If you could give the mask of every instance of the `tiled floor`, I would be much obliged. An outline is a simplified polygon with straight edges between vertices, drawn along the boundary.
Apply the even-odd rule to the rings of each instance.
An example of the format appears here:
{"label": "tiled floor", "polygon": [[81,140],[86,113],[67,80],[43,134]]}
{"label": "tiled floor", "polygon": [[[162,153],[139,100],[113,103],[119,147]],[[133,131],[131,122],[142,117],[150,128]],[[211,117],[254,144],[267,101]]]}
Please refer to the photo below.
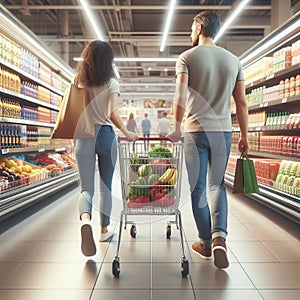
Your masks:
{"label": "tiled floor", "polygon": [[[189,300],[193,299],[216,300],[254,300],[259,299],[282,300],[300,300],[300,259],[299,226],[257,204],[252,200],[239,196],[233,196],[229,190],[229,229],[228,243],[230,266],[225,270],[217,270],[211,261],[205,261],[190,251],[191,244],[198,239],[190,208],[187,184],[183,181],[182,198],[180,206],[183,222],[185,253],[189,261],[190,273],[187,278],[181,278],[181,257],[180,236],[176,226],[172,224],[172,233],[170,241],[166,239],[166,225],[168,220],[174,220],[174,216],[147,216],[127,217],[137,222],[137,236],[134,240],[129,233],[131,225],[127,225],[127,230],[123,230],[120,251],[120,279],[114,278],[112,274],[112,262],[115,256],[119,229],[118,220],[122,202],[119,197],[120,189],[117,177],[114,186],[114,205],[112,215],[112,228],[116,229],[111,243],[97,243],[97,253],[94,257],[86,258],[80,253],[80,227],[77,208],[78,188],[70,189],[53,197],[56,201],[46,201],[48,205],[40,205],[31,209],[30,213],[24,212],[13,219],[1,224],[0,251],[0,300],[72,300],[101,299],[110,300],[122,299]],[[95,239],[99,235],[98,216],[95,210],[93,223]]]}

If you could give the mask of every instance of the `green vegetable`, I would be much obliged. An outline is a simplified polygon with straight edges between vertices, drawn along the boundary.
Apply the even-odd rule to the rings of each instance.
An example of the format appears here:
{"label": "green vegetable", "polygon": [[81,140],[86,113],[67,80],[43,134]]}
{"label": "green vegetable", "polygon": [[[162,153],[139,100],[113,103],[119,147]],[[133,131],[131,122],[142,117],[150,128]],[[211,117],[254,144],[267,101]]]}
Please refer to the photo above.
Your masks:
{"label": "green vegetable", "polygon": [[170,150],[170,149],[167,148],[162,146],[159,146],[151,148],[148,154],[150,158],[172,158],[172,154]]}

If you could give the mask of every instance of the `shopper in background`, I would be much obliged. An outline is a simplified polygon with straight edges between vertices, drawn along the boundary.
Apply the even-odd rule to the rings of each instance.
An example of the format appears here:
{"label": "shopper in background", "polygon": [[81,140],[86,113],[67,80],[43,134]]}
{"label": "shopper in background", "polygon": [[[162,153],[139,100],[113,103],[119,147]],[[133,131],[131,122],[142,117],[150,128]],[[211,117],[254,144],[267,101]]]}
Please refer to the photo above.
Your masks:
{"label": "shopper in background", "polygon": [[[240,138],[238,144],[239,151],[248,150],[247,132],[248,128],[248,113],[245,95],[244,79],[241,65],[237,57],[226,50],[215,45],[213,40],[220,28],[219,18],[214,12],[202,12],[194,17],[191,29],[192,48],[182,53],[177,60],[176,69],[176,90],[174,100],[174,114],[175,122],[174,131],[167,136],[174,141],[181,139],[181,122],[186,111],[184,144],[185,157],[190,187],[193,213],[198,231],[199,241],[192,245],[192,250],[205,259],[210,259],[213,253],[215,266],[219,268],[227,268],[229,264],[227,256],[226,240],[227,234],[227,218],[228,212],[226,190],[224,184],[224,176],[230,152],[232,127],[231,120],[231,96],[233,96],[236,107],[236,114],[240,129]],[[206,194],[207,178],[208,171],[208,195]]]}
{"label": "shopper in background", "polygon": [[151,125],[151,121],[148,119],[148,115],[146,112],[144,115],[145,118],[142,121],[141,125],[143,133],[143,137],[149,138],[150,136]]}
{"label": "shopper in background", "polygon": [[126,127],[128,131],[137,133],[137,125],[135,120],[134,115],[135,114],[131,113],[130,112],[129,117],[127,121]]}
{"label": "shopper in background", "polygon": [[159,120],[158,118],[157,131],[159,136],[162,137],[166,137],[166,135],[170,132],[171,128],[171,123],[169,119],[167,117],[167,113],[165,110],[162,114],[162,116]]}
{"label": "shopper in background", "polygon": [[[149,138],[150,136],[151,125],[151,121],[148,119],[148,115],[146,112],[144,115],[144,119],[142,121],[141,125],[143,133],[143,137],[145,138]],[[148,141],[144,143],[145,149],[146,152],[149,145],[149,141]]]}
{"label": "shopper in background", "polygon": [[115,167],[117,151],[117,144],[113,124],[124,133],[129,140],[133,140],[137,138],[137,134],[127,130],[117,112],[117,99],[119,95],[119,84],[114,77],[114,73],[112,64],[114,56],[110,44],[97,40],[89,43],[84,49],[81,56],[83,60],[78,65],[76,74],[79,86],[84,87],[89,93],[91,101],[86,110],[89,117],[93,119],[95,126],[95,137],[91,138],[76,139],[75,152],[79,173],[80,185],[79,208],[80,220],[82,221],[81,230],[81,249],[83,254],[87,256],[91,256],[95,254],[96,250],[91,223],[92,215],[92,209],[94,190],[94,184],[96,157],[97,159],[100,178],[100,206],[99,210],[100,216],[100,242],[106,241],[112,236],[113,232],[108,230],[112,205],[112,179]]}

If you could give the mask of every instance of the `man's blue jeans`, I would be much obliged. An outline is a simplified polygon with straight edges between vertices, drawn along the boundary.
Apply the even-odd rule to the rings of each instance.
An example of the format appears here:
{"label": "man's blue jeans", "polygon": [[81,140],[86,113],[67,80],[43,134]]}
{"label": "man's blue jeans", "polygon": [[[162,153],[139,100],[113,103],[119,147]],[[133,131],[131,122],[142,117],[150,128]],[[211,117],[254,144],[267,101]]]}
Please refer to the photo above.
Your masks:
{"label": "man's blue jeans", "polygon": [[200,242],[206,245],[210,245],[213,239],[217,237],[222,237],[225,239],[227,235],[227,223],[228,209],[226,191],[224,183],[224,176],[230,152],[232,136],[232,132],[206,132],[197,132],[185,133],[184,144],[185,160],[186,164],[191,193],[192,207],[194,217],[198,231]]}
{"label": "man's blue jeans", "polygon": [[97,157],[100,179],[100,206],[99,210],[100,216],[100,224],[103,228],[110,224],[110,218],[112,206],[112,181],[117,155],[117,145],[115,133],[112,126],[104,126],[96,125],[95,130],[97,134],[95,138],[85,138],[76,140],[75,153],[79,173],[81,193],[79,199],[79,210],[80,216],[87,211],[92,217],[92,210],[94,191],[94,181],[95,175],[96,155]]}

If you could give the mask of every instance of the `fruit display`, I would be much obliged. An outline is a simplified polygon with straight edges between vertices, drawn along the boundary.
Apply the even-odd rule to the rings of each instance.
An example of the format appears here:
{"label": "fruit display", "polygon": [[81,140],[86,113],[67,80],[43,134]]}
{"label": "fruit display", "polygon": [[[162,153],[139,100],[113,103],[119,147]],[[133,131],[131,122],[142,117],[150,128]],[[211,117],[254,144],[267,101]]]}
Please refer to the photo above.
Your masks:
{"label": "fruit display", "polygon": [[50,171],[50,175],[51,177],[59,175],[63,172],[70,169],[75,168],[76,163],[75,162],[71,157],[66,154],[54,153],[55,154],[49,153],[42,153],[44,154],[40,154],[32,156],[27,156],[27,157],[32,163],[45,168],[49,171]]}
{"label": "fruit display", "polygon": [[9,184],[7,185],[4,181],[4,189],[2,186],[2,190],[33,183],[48,178],[49,173],[47,169],[36,166],[25,161],[19,159],[15,157],[10,157],[8,158],[4,157],[0,159],[0,164],[3,176],[8,180]]}

